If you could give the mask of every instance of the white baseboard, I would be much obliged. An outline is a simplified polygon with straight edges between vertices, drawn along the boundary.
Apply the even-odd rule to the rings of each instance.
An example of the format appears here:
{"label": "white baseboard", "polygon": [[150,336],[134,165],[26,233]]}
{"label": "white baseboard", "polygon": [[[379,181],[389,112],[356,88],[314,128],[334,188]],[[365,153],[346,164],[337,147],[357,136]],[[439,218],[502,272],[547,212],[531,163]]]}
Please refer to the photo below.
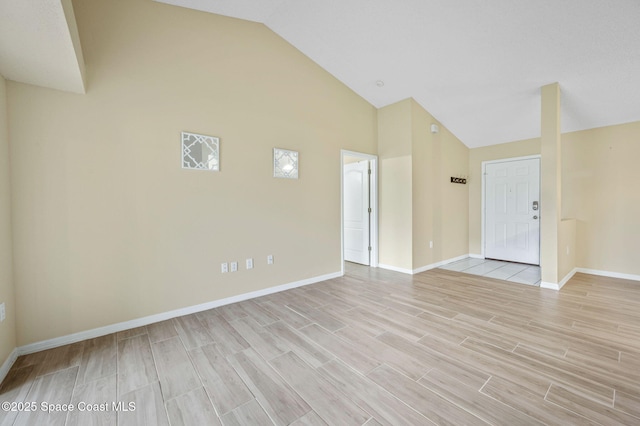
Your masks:
{"label": "white baseboard", "polygon": [[8,358],[5,361],[0,368],[0,383],[2,383],[11,368],[15,362],[18,356],[18,348],[14,348],[14,349],[10,354]]}
{"label": "white baseboard", "polygon": [[587,268],[580,268],[576,267],[559,282],[558,284],[545,282],[541,282],[540,288],[543,288],[555,290],[560,290],[577,272],[593,275],[615,278],[625,279],[629,280],[640,281],[640,275],[627,274],[607,271],[589,269]]}
{"label": "white baseboard", "polygon": [[384,264],[378,264],[378,267],[389,270],[406,274],[413,275],[451,263],[457,261],[470,257],[470,255],[466,254],[454,258],[448,259],[428,265],[423,266],[412,270],[393,266]]}
{"label": "white baseboard", "polygon": [[485,259],[484,255],[478,254],[469,254],[468,257],[478,259]]}
{"label": "white baseboard", "polygon": [[195,313],[238,302],[263,296],[299,287],[335,278],[343,276],[341,271],[298,281],[226,298],[213,301],[132,320],[84,331],[22,346],[14,350],[16,356],[28,354],[61,346],[126,330],[137,327],[143,326],[177,317]]}
{"label": "white baseboard", "polygon": [[612,272],[608,271],[596,270],[585,268],[580,268],[576,267],[568,274],[561,280],[559,284],[549,283],[545,282],[541,282],[540,287],[555,290],[560,290],[577,272],[593,275],[615,278],[637,281],[640,281],[640,275],[636,275],[623,273]]}
{"label": "white baseboard", "polygon": [[542,281],[540,283],[540,288],[549,289],[558,291],[560,289],[558,284]]}
{"label": "white baseboard", "polygon": [[378,265],[379,269],[380,268],[393,271],[411,275],[412,274],[412,270],[393,266],[380,263]]}
{"label": "white baseboard", "polygon": [[558,291],[579,271],[579,268],[575,268],[567,274],[558,284],[541,281],[540,286],[541,288],[550,289]]}
{"label": "white baseboard", "polygon": [[601,276],[631,280],[636,281],[640,281],[640,275],[613,272],[607,271],[597,270],[585,268],[576,268],[576,272],[594,275]]}
{"label": "white baseboard", "polygon": [[559,285],[559,289],[560,289],[578,272],[578,268],[575,268],[567,274],[560,282]]}
{"label": "white baseboard", "polygon": [[415,269],[411,272],[414,274],[420,273],[429,270],[451,263],[468,258],[471,255],[466,254],[457,257],[445,260],[428,265]]}

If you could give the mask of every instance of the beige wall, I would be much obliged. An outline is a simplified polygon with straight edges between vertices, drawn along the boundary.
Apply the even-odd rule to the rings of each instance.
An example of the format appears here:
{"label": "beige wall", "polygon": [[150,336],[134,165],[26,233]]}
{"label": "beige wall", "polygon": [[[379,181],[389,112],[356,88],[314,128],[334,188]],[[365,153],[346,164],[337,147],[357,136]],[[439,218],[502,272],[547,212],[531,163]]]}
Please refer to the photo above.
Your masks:
{"label": "beige wall", "polygon": [[563,216],[576,219],[577,266],[585,268],[629,274],[640,275],[640,263],[637,258],[640,251],[640,191],[636,188],[640,178],[640,168],[637,163],[640,156],[640,122],[631,123],[563,134],[562,138],[563,148]]}
{"label": "beige wall", "polygon": [[5,302],[6,316],[5,321],[0,323],[0,366],[2,365],[16,346],[15,304],[13,275],[12,270],[12,247],[10,199],[10,174],[8,130],[6,84],[4,79],[0,74],[0,303]]}
{"label": "beige wall", "polygon": [[[468,170],[468,148],[411,98],[378,110],[378,146],[380,161],[380,263],[407,270],[414,270],[437,262],[466,254],[468,245],[468,189],[466,185],[450,184],[450,176],[466,175]],[[429,132],[432,123],[440,124],[440,132],[436,134]],[[428,245],[432,240],[433,248]]]}
{"label": "beige wall", "polygon": [[379,263],[385,265],[403,269],[412,270],[412,256],[412,148],[411,117],[412,99],[407,99],[378,110],[377,120],[378,126],[379,185]]}
{"label": "beige wall", "polygon": [[558,257],[558,280],[561,281],[570,274],[577,265],[576,244],[576,219],[564,219],[560,221],[558,232],[558,243],[557,247]]}
{"label": "beige wall", "polygon": [[[469,150],[442,125],[438,134],[428,132],[434,118],[411,99],[377,110],[264,26],[143,0],[82,0],[74,4],[86,65],[87,95],[75,95],[12,82],[0,84],[0,255],[0,298],[7,303],[8,320],[0,325],[0,360],[4,360],[13,347],[334,272],[340,271],[340,148],[380,155],[380,263],[411,270],[465,253],[481,253],[481,161],[539,154],[539,139]],[[640,250],[640,200],[629,183],[638,181],[640,122],[563,135],[563,214],[576,219],[576,266],[640,275],[635,256]],[[184,130],[221,137],[221,173],[180,169],[180,132]],[[271,158],[273,146],[300,151],[300,180],[272,179]],[[240,271],[221,275],[219,263],[236,260]],[[9,193],[9,180],[13,191],[13,283]],[[469,174],[468,185],[451,184],[448,177]],[[559,245],[572,238],[571,225],[563,226]],[[255,269],[244,271],[244,259],[254,257]],[[11,179],[7,174],[9,169],[7,127],[10,131]],[[276,263],[267,267],[265,257],[273,253]]]}
{"label": "beige wall", "polygon": [[[572,224],[565,220],[562,221],[558,244],[559,280],[575,266],[583,268],[636,275],[640,275],[640,265],[636,259],[640,249],[640,193],[634,190],[634,182],[640,182],[640,169],[636,164],[640,154],[640,122],[625,124],[562,134],[562,219],[575,219],[575,250],[570,249],[570,254],[566,256],[566,246],[570,245],[573,233]],[[481,254],[481,161],[540,154],[539,139],[532,139],[470,150],[469,171],[470,175],[469,218],[470,229],[469,248],[470,253]]]}
{"label": "beige wall", "polygon": [[469,171],[468,167],[470,150],[444,126],[440,126],[441,150],[440,154],[441,168],[440,182],[436,184],[441,188],[442,194],[440,208],[440,223],[442,234],[438,245],[443,248],[437,261],[445,260],[468,254],[469,228],[469,194],[470,188],[468,180],[466,185],[451,183],[450,178],[460,176],[469,176]]}
{"label": "beige wall", "polygon": [[482,215],[481,211],[482,203],[482,162],[501,159],[512,158],[540,154],[540,143],[539,139],[529,139],[531,140],[520,141],[479,148],[471,149],[469,153],[469,177],[468,181],[469,189],[469,254],[480,255],[482,252]]}
{"label": "beige wall", "polygon": [[[412,100],[413,220],[413,268],[417,269],[438,262],[467,254],[468,242],[468,212],[469,194],[467,185],[453,184],[449,181],[451,176],[464,176],[468,174],[469,149],[446,128],[416,102]],[[431,124],[437,124],[440,132],[433,134],[430,130]],[[433,248],[428,244],[433,240]]]}
{"label": "beige wall", "polygon": [[560,253],[558,249],[561,236],[560,225],[561,219],[562,191],[561,184],[562,178],[560,108],[560,88],[558,82],[541,87],[541,127],[540,148],[541,152],[540,171],[540,261],[542,286],[546,283],[558,284],[562,279],[559,275],[558,261]]}
{"label": "beige wall", "polygon": [[[12,160],[15,270],[18,310],[18,344],[21,345],[334,272],[340,272],[340,149],[376,153],[376,110],[263,25],[142,0],[82,0],[74,4],[86,65],[87,95],[75,95],[12,82],[8,82]],[[180,169],[180,131],[196,132],[221,137],[221,173]],[[272,179],[272,147],[292,149],[300,152],[300,180]],[[239,261],[239,272],[220,274],[220,262]],[[244,270],[245,258],[254,257],[255,270]],[[266,266],[266,255],[275,255],[275,265]]]}
{"label": "beige wall", "polygon": [[440,244],[434,243],[434,247],[430,248],[429,242],[439,240],[441,236],[441,228],[436,227],[439,217],[439,209],[435,208],[441,203],[442,193],[441,188],[436,183],[441,172],[442,164],[438,160],[441,150],[440,138],[430,132],[430,124],[437,122],[429,113],[413,100],[411,100],[412,161],[412,230],[412,269],[435,263],[434,259],[439,258],[441,249]]}

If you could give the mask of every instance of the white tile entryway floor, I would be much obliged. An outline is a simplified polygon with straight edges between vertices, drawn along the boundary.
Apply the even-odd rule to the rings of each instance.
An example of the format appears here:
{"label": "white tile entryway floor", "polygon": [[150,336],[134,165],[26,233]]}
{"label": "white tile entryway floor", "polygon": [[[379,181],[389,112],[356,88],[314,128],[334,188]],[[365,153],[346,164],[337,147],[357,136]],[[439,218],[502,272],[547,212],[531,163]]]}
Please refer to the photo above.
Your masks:
{"label": "white tile entryway floor", "polygon": [[442,269],[477,275],[519,283],[535,286],[539,286],[541,278],[540,266],[484,259],[467,258],[439,267]]}

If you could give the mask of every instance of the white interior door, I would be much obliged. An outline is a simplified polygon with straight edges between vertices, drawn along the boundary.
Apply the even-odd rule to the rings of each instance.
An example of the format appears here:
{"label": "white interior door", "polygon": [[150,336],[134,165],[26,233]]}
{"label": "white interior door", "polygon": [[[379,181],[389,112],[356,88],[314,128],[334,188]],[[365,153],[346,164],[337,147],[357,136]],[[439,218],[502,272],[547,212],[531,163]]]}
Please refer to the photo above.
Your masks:
{"label": "white interior door", "polygon": [[485,170],[485,257],[490,258],[538,265],[540,258],[540,210],[539,206],[540,194],[540,160],[536,158],[486,164]]}
{"label": "white interior door", "polygon": [[364,160],[355,163],[345,164],[344,169],[344,256],[346,261],[354,262],[366,265],[370,265],[370,207],[369,203],[370,195],[369,168],[369,161]]}

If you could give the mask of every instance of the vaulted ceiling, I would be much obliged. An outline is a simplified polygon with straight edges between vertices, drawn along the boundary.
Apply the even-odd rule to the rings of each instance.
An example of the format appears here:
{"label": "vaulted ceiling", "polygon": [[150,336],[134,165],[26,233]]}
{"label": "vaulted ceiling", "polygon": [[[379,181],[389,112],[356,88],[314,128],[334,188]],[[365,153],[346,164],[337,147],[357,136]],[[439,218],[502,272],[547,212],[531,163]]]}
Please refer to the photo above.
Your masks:
{"label": "vaulted ceiling", "polygon": [[84,74],[84,63],[73,8],[70,0],[0,0],[0,74],[7,79],[64,91],[79,93],[85,93]]}
{"label": "vaulted ceiling", "polygon": [[446,126],[470,148],[535,137],[540,134],[540,86],[558,81],[562,91],[562,128],[564,132],[640,120],[640,3],[636,0],[259,0],[157,0],[167,3],[263,23],[376,107],[382,107],[411,96]]}
{"label": "vaulted ceiling", "polygon": [[[640,120],[640,2],[632,0],[258,0],[155,0],[160,2],[263,23],[376,107],[382,107],[411,96],[471,148],[540,136],[540,86],[559,81],[562,92],[562,130],[566,132]],[[74,40],[75,23],[64,6],[69,0],[47,0],[33,1],[0,0],[0,73],[9,79],[82,93],[83,58]]]}

